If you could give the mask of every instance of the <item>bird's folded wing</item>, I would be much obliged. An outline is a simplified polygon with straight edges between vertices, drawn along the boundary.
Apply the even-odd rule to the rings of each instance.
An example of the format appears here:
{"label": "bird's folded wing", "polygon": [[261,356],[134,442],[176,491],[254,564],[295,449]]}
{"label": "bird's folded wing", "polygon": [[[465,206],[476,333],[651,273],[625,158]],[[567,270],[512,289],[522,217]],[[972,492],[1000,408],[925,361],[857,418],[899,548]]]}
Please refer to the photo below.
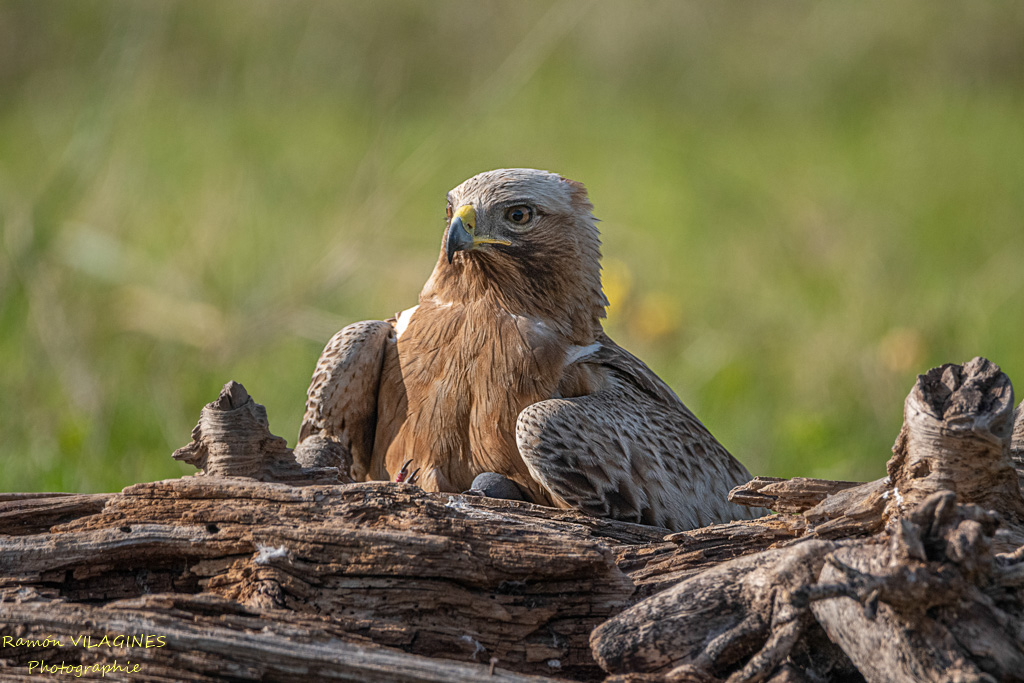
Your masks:
{"label": "bird's folded wing", "polygon": [[395,333],[392,323],[385,321],[364,321],[349,325],[333,336],[320,356],[307,393],[306,412],[300,429],[299,443],[315,434],[337,441],[350,452],[352,459],[352,476],[357,480],[363,479],[370,466],[376,421],[378,391],[385,346]]}
{"label": "bird's folded wing", "polygon": [[566,503],[594,515],[682,530],[752,516],[750,509],[726,501],[729,490],[751,478],[745,468],[728,453],[664,383],[638,359],[603,336],[600,350],[579,362],[599,365],[606,378],[601,389],[584,397],[547,399],[527,407],[519,414],[516,437],[519,449],[534,478]]}

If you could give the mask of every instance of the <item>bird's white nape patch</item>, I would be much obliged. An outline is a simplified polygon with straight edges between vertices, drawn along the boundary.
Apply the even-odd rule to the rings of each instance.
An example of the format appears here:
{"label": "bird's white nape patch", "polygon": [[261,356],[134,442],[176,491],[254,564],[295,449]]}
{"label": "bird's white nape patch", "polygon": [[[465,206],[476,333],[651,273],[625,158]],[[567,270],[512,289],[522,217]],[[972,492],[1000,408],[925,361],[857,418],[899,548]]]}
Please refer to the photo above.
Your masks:
{"label": "bird's white nape patch", "polygon": [[417,305],[399,313],[395,325],[396,339],[401,337],[402,334],[408,326],[411,320],[412,316],[419,306]]}
{"label": "bird's white nape patch", "polygon": [[595,342],[586,346],[570,346],[567,351],[565,363],[566,366],[588,357],[600,350],[601,346],[600,342]]}

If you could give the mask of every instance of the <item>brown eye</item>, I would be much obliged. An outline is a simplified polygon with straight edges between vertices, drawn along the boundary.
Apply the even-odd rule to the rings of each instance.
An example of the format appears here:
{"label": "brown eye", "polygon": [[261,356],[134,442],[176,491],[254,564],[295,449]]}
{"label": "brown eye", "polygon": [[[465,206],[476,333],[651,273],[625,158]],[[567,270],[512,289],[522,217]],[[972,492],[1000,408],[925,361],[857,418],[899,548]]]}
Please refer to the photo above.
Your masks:
{"label": "brown eye", "polygon": [[453,216],[453,208],[451,204],[452,203],[448,203],[446,207],[446,218],[450,220]]}
{"label": "brown eye", "polygon": [[533,217],[533,212],[531,208],[527,206],[515,206],[506,211],[506,218],[513,223],[519,225],[524,225],[530,222]]}

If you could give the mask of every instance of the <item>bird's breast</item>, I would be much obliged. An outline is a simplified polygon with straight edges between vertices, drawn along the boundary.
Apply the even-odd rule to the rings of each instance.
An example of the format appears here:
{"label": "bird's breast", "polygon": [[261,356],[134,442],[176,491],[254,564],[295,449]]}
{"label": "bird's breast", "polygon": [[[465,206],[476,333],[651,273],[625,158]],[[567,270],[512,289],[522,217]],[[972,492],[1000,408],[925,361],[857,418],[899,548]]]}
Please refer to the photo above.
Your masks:
{"label": "bird's breast", "polygon": [[482,305],[444,306],[421,305],[409,318],[397,342],[397,352],[407,399],[407,415],[399,433],[387,451],[387,471],[394,472],[410,457],[425,473],[435,469],[436,490],[461,491],[468,488],[476,474],[485,471],[499,472],[521,483],[524,479],[532,482],[515,443],[515,425],[519,412],[528,405],[552,397],[559,386],[568,345],[543,322],[507,313],[499,307]]}

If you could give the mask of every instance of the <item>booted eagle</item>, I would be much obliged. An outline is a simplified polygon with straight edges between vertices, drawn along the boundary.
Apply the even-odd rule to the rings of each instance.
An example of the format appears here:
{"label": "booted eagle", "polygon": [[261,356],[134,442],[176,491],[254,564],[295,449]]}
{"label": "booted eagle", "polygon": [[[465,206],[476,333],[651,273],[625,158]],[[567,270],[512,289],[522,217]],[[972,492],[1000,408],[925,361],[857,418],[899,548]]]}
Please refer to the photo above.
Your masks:
{"label": "booted eagle", "polygon": [[404,480],[409,472],[418,471],[416,482],[427,491],[462,493],[484,472],[503,480],[514,497],[605,517],[681,530],[752,516],[752,510],[726,501],[730,488],[750,480],[750,475],[644,363],[614,343],[601,329],[607,303],[601,287],[599,235],[584,185],[548,172],[529,169],[504,169],[481,173],[448,193],[446,230],[437,263],[415,306],[386,321],[364,321],[347,326],[331,339],[320,357],[309,390],[298,452],[310,441],[333,441],[350,454],[355,480]]}

